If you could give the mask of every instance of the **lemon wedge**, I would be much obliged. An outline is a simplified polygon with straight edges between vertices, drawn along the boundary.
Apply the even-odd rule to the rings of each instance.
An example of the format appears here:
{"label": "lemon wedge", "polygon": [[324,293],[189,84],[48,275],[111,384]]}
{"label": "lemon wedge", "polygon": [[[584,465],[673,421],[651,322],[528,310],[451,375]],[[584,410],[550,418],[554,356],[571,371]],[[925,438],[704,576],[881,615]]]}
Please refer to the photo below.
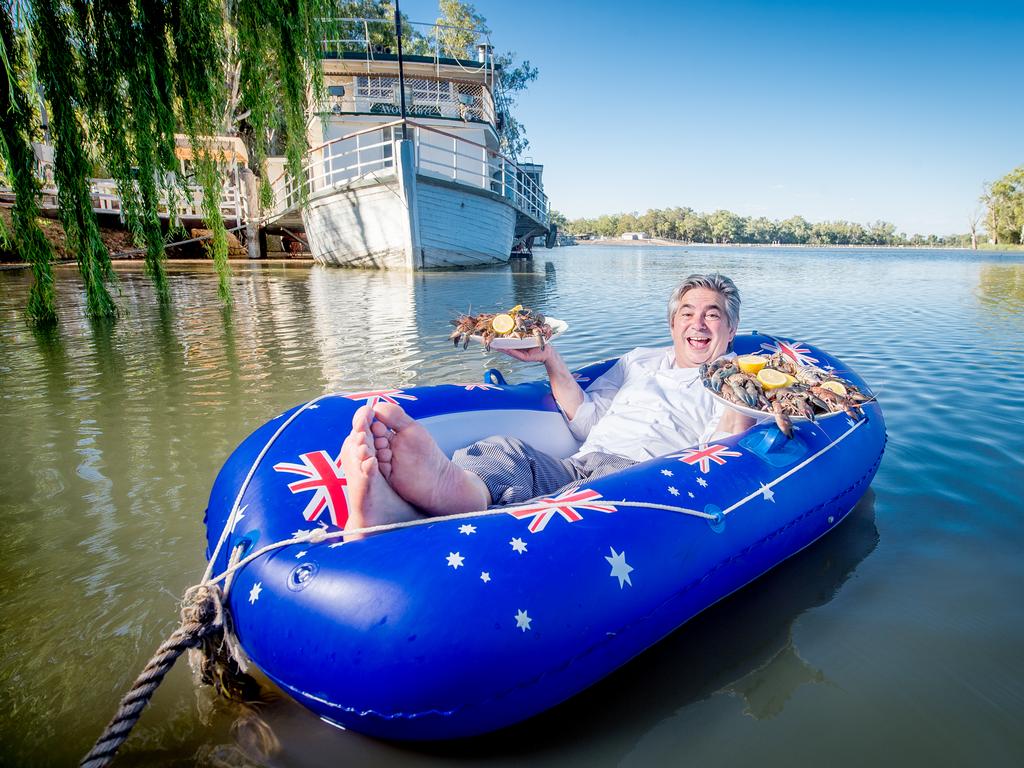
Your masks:
{"label": "lemon wedge", "polygon": [[822,382],[820,386],[825,389],[830,391],[841,397],[847,396],[848,392],[845,386],[840,382],[836,380],[827,380],[829,381]]}
{"label": "lemon wedge", "polygon": [[742,372],[749,375],[756,375],[767,365],[767,357],[760,355],[753,354],[736,357],[736,363]]}
{"label": "lemon wedge", "polygon": [[513,330],[515,324],[513,318],[508,314],[498,314],[491,320],[491,329],[497,334],[506,334]]}
{"label": "lemon wedge", "polygon": [[772,390],[788,386],[796,380],[787,374],[777,370],[768,368],[764,368],[757,373],[757,380],[762,385],[765,390]]}

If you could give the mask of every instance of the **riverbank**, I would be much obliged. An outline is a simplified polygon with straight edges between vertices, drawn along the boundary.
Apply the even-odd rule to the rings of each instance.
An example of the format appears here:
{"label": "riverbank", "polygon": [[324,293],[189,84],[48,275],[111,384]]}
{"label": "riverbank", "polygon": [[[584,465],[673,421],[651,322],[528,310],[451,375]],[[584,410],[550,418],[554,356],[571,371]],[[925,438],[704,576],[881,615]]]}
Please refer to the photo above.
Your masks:
{"label": "riverbank", "polygon": [[[165,255],[168,261],[206,261],[210,259],[206,245],[211,236],[211,230],[191,227],[187,232],[178,234],[175,240],[166,244]],[[122,261],[143,263],[146,249],[136,244],[130,231],[119,227],[109,227],[99,226],[100,239],[115,263]],[[74,252],[69,247],[63,225],[59,220],[43,216],[37,219],[45,237],[50,243],[56,256],[55,263],[76,263]],[[284,260],[312,261],[312,256],[295,238],[269,235],[267,239],[268,252],[274,254],[260,261]],[[24,262],[12,242],[6,247],[0,242],[0,269],[22,266]],[[247,249],[230,230],[228,236],[229,261],[248,261]],[[13,225],[10,208],[0,207],[0,227],[13,234]],[[291,246],[299,246],[296,251]]]}
{"label": "riverbank", "polygon": [[602,240],[589,240],[577,241],[577,245],[584,246],[649,247],[675,247],[742,248],[765,249],[777,248],[818,250],[879,248],[898,250],[931,250],[954,251],[1024,252],[1024,245],[980,243],[977,249],[966,248],[955,246],[929,245],[892,245],[876,244],[836,245],[772,243],[712,243],[681,241],[662,238],[651,238],[640,240],[622,240],[610,238]]}

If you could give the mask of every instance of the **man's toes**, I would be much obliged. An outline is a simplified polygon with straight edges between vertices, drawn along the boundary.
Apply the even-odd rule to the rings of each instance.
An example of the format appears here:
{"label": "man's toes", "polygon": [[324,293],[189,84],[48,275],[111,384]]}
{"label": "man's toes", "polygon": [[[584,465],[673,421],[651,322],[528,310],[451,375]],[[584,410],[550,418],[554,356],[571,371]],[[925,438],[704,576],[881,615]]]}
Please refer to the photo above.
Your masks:
{"label": "man's toes", "polygon": [[371,411],[369,405],[363,405],[354,412],[352,419],[352,427],[354,431],[363,431],[368,428]]}
{"label": "man's toes", "polygon": [[358,461],[363,462],[373,456],[368,445],[364,442],[360,442],[356,445],[354,453]]}
{"label": "man's toes", "polygon": [[373,412],[379,421],[383,423],[386,427],[396,431],[412,426],[416,422],[399,406],[391,403],[379,402],[373,407]]}
{"label": "man's toes", "polygon": [[378,469],[378,462],[377,458],[372,456],[361,461],[360,468],[364,475],[370,476],[375,471]]}
{"label": "man's toes", "polygon": [[390,448],[390,442],[387,438],[381,437],[376,437],[373,442],[374,448],[379,451]]}
{"label": "man's toes", "polygon": [[390,463],[392,458],[392,452],[390,448],[386,447],[384,448],[377,449],[376,454],[379,462],[384,463]]}
{"label": "man's toes", "polygon": [[388,427],[382,422],[378,420],[374,420],[370,425],[370,429],[375,438],[386,438],[389,431]]}

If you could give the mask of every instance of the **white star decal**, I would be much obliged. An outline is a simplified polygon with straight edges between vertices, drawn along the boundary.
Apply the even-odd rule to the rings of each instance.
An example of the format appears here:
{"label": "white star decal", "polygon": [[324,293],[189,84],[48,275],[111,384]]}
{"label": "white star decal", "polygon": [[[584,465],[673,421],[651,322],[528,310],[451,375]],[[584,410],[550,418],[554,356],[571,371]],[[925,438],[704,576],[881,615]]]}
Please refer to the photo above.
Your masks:
{"label": "white star decal", "polygon": [[514,551],[520,554],[524,553],[527,549],[527,545],[522,539],[517,537],[512,539],[509,543]]}
{"label": "white star decal", "polygon": [[293,532],[291,535],[292,538],[300,538],[298,539],[308,538],[310,533],[313,531],[309,530],[301,530],[301,529]]}
{"label": "white star decal", "polygon": [[770,501],[774,504],[774,493],[770,487],[761,483],[761,492],[765,500]]}
{"label": "white star decal", "polygon": [[314,403],[307,406],[306,410],[318,409],[319,405]]}
{"label": "white star decal", "polygon": [[457,552],[448,554],[450,555],[447,558],[447,564],[455,569],[463,565],[464,558]]}
{"label": "white star decal", "polygon": [[485,571],[480,573],[480,578],[485,584],[491,581],[490,573]]}
{"label": "white star decal", "polygon": [[610,546],[611,557],[605,556],[606,561],[613,567],[609,576],[619,578],[620,590],[626,584],[632,586],[629,574],[635,569],[626,563],[625,556],[625,552],[618,553]]}
{"label": "white star decal", "polygon": [[697,483],[703,487],[708,487],[708,484],[706,480],[702,477],[697,477],[696,479]]}
{"label": "white star decal", "polygon": [[688,491],[688,496],[691,498],[695,498],[695,496],[693,492],[692,491]]}
{"label": "white star decal", "polygon": [[259,599],[262,589],[262,582],[256,582],[251,589],[249,596],[249,600],[250,604],[254,604]]}
{"label": "white star decal", "polygon": [[295,556],[296,559],[300,559],[306,556],[307,555],[307,551],[303,550],[304,551],[299,551]]}
{"label": "white star decal", "polygon": [[468,536],[476,532],[476,527],[470,524],[466,524],[459,527],[459,532]]}
{"label": "white star decal", "polygon": [[667,469],[662,469],[661,472],[664,475],[669,477],[673,476],[673,472],[671,470]]}
{"label": "white star decal", "polygon": [[245,505],[239,508],[234,522],[232,525],[232,532],[234,532],[238,524],[244,517],[244,513],[248,506],[249,505]]}
{"label": "white star decal", "polygon": [[846,423],[851,427],[855,427],[858,422],[854,419],[851,417],[846,418]]}
{"label": "white star decal", "polygon": [[669,486],[667,489],[669,493],[673,495],[674,496],[678,496],[680,493],[678,489],[673,486]]}
{"label": "white star decal", "polygon": [[519,609],[515,617],[517,628],[519,628],[525,633],[527,630],[531,629],[530,624],[532,620],[525,610]]}

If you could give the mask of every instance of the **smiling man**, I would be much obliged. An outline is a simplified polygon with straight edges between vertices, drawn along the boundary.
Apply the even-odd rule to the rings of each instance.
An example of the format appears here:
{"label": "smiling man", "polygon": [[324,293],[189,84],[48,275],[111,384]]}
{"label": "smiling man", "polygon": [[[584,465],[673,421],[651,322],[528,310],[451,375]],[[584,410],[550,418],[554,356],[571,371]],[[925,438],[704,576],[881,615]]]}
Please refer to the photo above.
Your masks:
{"label": "smiling man", "polygon": [[753,421],[723,406],[701,384],[698,366],[730,353],[739,320],[740,294],[731,279],[718,274],[689,276],[672,292],[667,309],[672,346],[635,349],[624,355],[584,392],[553,345],[525,350],[504,350],[520,361],[544,363],[555,398],[573,435],[582,443],[578,451],[568,458],[556,458],[535,449],[518,439],[501,436],[487,438],[457,451],[449,461],[427,431],[397,405],[382,403],[357,410],[342,452],[342,466],[349,484],[349,529],[429,515],[452,514],[517,503],[555,492],[640,462],[747,428]]}

